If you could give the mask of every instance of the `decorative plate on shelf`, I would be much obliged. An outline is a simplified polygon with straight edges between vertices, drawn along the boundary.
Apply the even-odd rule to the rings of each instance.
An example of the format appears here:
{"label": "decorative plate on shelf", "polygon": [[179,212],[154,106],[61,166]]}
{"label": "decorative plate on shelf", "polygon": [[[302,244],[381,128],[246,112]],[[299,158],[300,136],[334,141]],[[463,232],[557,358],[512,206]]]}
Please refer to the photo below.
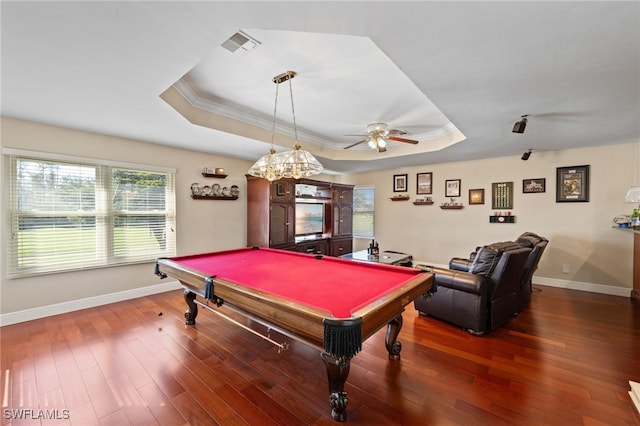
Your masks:
{"label": "decorative plate on shelf", "polygon": [[214,184],[212,187],[212,192],[214,196],[220,196],[221,194],[221,188],[219,184]]}
{"label": "decorative plate on shelf", "polygon": [[207,186],[202,187],[201,194],[205,196],[207,196],[211,195],[212,190],[210,186],[209,185],[205,185]]}
{"label": "decorative plate on shelf", "polygon": [[230,189],[230,192],[232,196],[239,196],[240,191],[238,186],[236,185],[232,185]]}

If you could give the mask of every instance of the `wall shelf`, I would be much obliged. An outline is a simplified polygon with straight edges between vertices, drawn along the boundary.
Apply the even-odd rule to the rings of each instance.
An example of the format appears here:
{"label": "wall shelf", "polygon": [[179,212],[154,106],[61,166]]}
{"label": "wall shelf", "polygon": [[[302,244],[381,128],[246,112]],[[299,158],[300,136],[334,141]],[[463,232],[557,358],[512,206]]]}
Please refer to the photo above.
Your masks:
{"label": "wall shelf", "polygon": [[225,174],[216,174],[201,172],[203,173],[201,173],[203,177],[212,178],[224,179],[225,178],[229,175]]}
{"label": "wall shelf", "polygon": [[200,200],[237,200],[239,196],[216,196],[196,195],[191,195],[192,200],[193,199]]}
{"label": "wall shelf", "polygon": [[461,209],[465,206],[461,205],[441,205],[440,208],[443,209]]}
{"label": "wall shelf", "polygon": [[413,204],[416,205],[432,205],[435,203],[432,201],[414,201]]}
{"label": "wall shelf", "polygon": [[492,215],[494,216],[489,216],[489,222],[492,223],[515,223],[515,216],[498,216]]}

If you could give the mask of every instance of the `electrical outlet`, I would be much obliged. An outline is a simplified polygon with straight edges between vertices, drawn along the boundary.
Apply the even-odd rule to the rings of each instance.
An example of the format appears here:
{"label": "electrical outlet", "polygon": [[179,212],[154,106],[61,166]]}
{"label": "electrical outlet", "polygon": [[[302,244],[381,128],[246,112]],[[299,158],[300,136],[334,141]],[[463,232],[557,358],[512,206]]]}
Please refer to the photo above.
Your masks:
{"label": "electrical outlet", "polygon": [[569,274],[570,272],[570,268],[569,264],[562,264],[561,271],[561,272],[565,274]]}

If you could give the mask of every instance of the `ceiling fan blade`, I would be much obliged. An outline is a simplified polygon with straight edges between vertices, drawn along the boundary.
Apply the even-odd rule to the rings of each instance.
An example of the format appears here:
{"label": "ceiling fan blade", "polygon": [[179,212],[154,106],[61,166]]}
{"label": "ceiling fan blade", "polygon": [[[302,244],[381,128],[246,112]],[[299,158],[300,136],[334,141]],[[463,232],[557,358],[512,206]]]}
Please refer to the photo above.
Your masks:
{"label": "ceiling fan blade", "polygon": [[414,144],[418,144],[419,142],[420,141],[403,138],[398,137],[394,136],[390,136],[386,139],[401,142]]}
{"label": "ceiling fan blade", "polygon": [[388,135],[393,136],[400,136],[408,134],[408,132],[403,130],[397,129],[392,129],[388,131]]}
{"label": "ceiling fan blade", "polygon": [[368,141],[368,139],[364,139],[362,140],[361,140],[355,143],[344,148],[344,149],[348,149],[360,144]]}

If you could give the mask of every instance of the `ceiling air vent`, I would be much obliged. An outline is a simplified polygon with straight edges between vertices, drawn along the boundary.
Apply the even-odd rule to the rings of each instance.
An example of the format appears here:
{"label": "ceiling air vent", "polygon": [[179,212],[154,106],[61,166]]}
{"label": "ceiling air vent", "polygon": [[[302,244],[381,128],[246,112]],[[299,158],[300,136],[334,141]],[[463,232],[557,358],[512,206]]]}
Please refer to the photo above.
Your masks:
{"label": "ceiling air vent", "polygon": [[254,39],[242,31],[238,31],[225,41],[221,46],[233,53],[241,54],[251,50],[261,43]]}

